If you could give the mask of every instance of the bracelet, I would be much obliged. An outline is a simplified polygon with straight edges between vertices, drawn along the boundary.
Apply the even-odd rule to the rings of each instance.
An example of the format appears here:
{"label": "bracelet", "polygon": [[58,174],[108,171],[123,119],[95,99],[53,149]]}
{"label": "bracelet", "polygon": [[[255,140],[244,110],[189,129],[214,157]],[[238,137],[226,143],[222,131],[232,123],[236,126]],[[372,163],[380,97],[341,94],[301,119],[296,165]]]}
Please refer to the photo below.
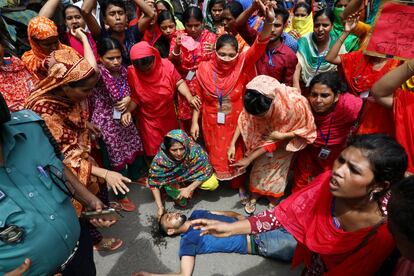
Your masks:
{"label": "bracelet", "polygon": [[175,56],[180,56],[182,52],[180,49],[179,53],[175,53],[174,49],[173,48],[172,54]]}
{"label": "bracelet", "polygon": [[338,41],[339,40],[343,43],[345,42],[343,41],[345,40],[341,39],[341,37],[338,37]]}
{"label": "bracelet", "polygon": [[406,63],[408,68],[412,74],[414,74],[414,70],[409,63],[409,61]]}
{"label": "bracelet", "polygon": [[107,175],[109,171],[110,170],[106,170],[104,177],[105,182],[106,181]]}

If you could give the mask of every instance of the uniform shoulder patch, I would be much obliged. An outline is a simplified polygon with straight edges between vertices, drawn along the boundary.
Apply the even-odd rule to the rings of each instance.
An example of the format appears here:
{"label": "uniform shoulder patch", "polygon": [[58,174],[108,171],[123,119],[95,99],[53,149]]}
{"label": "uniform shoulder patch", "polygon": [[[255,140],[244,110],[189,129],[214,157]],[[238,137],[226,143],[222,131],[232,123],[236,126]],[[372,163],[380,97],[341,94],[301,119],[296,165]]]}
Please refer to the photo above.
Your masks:
{"label": "uniform shoulder patch", "polygon": [[11,113],[11,119],[8,123],[8,124],[13,125],[31,122],[41,121],[43,120],[39,115],[34,112],[30,110],[22,110],[20,111]]}

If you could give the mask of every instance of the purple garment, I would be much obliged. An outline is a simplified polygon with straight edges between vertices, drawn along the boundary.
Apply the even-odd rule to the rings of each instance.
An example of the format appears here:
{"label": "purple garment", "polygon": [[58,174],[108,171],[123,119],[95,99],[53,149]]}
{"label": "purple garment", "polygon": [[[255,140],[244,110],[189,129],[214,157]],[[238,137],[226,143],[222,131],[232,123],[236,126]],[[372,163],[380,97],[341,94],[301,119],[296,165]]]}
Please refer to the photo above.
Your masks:
{"label": "purple garment", "polygon": [[93,94],[89,99],[89,103],[91,122],[95,124],[100,128],[108,153],[110,162],[113,169],[118,170],[123,169],[125,165],[133,163],[137,156],[143,153],[143,147],[141,139],[135,125],[131,124],[124,128],[119,120],[113,118],[113,112],[115,103],[130,95],[130,88],[127,81],[127,71],[125,67],[121,67],[118,77],[113,77],[107,69],[103,66],[99,65],[100,73],[100,78],[94,90]]}

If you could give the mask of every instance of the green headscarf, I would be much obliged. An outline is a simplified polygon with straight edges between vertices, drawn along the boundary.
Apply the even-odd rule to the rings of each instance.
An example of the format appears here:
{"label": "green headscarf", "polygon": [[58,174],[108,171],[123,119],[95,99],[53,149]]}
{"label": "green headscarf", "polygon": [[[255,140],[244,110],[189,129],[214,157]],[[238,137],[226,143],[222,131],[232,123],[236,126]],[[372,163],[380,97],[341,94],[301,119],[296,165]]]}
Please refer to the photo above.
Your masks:
{"label": "green headscarf", "polygon": [[[333,27],[331,31],[331,37],[335,42],[340,36],[344,30],[344,26],[343,26],[341,18],[341,14],[344,12],[344,8],[340,8],[334,7],[333,12],[335,16]],[[356,35],[351,34],[345,39],[344,44],[347,51],[348,52],[355,51],[359,49],[360,45],[359,44],[359,39]]]}

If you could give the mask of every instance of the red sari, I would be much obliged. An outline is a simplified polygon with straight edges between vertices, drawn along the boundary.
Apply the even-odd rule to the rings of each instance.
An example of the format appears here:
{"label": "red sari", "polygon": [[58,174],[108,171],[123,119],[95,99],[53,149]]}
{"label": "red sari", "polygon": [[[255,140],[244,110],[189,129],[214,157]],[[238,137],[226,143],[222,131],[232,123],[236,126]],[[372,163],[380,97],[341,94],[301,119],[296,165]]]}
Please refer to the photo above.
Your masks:
{"label": "red sari", "polygon": [[[294,183],[292,188],[292,192],[296,192],[307,186],[312,180],[316,176],[330,169],[344,147],[346,140],[362,106],[362,99],[351,94],[347,93],[340,95],[334,110],[327,114],[320,115],[314,113],[315,123],[317,127],[317,138],[313,144],[309,145],[298,153],[296,157],[296,161],[293,167],[294,171]],[[331,152],[327,159],[318,158],[319,153],[325,145],[325,141],[322,137],[321,131],[326,139],[329,132],[329,138],[327,142],[327,147]]]}
{"label": "red sari", "polygon": [[395,125],[395,130],[396,140],[403,146],[406,151],[408,158],[408,166],[407,171],[414,174],[414,93],[402,89],[398,89],[394,96],[393,109]]}
{"label": "red sari", "polygon": [[292,265],[295,266],[303,262],[307,268],[314,267],[316,258],[321,260],[326,269],[319,274],[337,276],[360,275],[374,275],[384,261],[391,253],[395,246],[392,235],[388,231],[386,223],[361,229],[354,232],[346,232],[336,227],[333,221],[332,211],[333,197],[329,189],[329,182],[332,172],[328,171],[314,179],[313,183],[298,193],[293,194],[271,211],[267,211],[252,217],[248,218],[253,233],[268,231],[283,226],[298,242]]}
{"label": "red sari", "polygon": [[[212,33],[207,30],[203,30],[198,40],[199,44],[195,50],[191,51],[187,50],[184,46],[181,46],[180,51],[181,51],[180,62],[175,65],[182,78],[185,79],[188,86],[193,96],[196,94],[196,82],[197,76],[195,75],[191,80],[187,80],[186,77],[190,70],[196,72],[199,64],[203,61],[211,60],[213,53],[204,51],[204,44],[207,43],[214,45],[216,41],[216,35]],[[190,120],[192,116],[192,110],[188,103],[184,97],[178,94],[178,120]],[[170,46],[170,53],[172,52],[176,44],[176,40],[172,39]],[[183,31],[176,31],[176,37],[183,34],[187,34]]]}
{"label": "red sari", "polygon": [[[203,136],[210,161],[214,169],[219,180],[230,180],[244,173],[231,168],[227,156],[227,151],[237,126],[238,119],[239,115],[243,109],[243,103],[242,98],[245,90],[245,86],[253,75],[254,65],[263,53],[267,45],[268,40],[262,41],[257,40],[250,49],[242,53],[229,63],[225,63],[216,56],[209,61],[200,63],[196,74],[197,78],[197,92],[203,103],[201,108]],[[222,112],[225,113],[225,124],[218,124],[217,117],[219,110],[219,103],[216,88],[222,93]],[[243,159],[243,143],[241,137],[236,141],[236,147],[235,160]]]}
{"label": "red sari", "polygon": [[[381,69],[377,71],[373,69],[372,58],[363,54],[362,51],[356,51],[341,55],[341,67],[350,92],[357,96],[364,92],[370,91],[371,88],[375,82],[388,72],[395,68],[401,63],[397,60],[389,59]],[[391,111],[375,102],[376,101],[367,100],[365,104],[363,113],[361,117],[357,134],[386,133],[384,134],[394,135],[394,124]]]}
{"label": "red sari", "polygon": [[158,51],[146,42],[141,42],[134,45],[130,54],[132,60],[150,56],[155,56],[154,64],[150,70],[151,71],[144,74],[137,72],[133,65],[128,67],[128,80],[131,90],[131,98],[137,105],[137,124],[141,134],[143,142],[145,154],[148,156],[154,156],[157,152],[160,145],[164,137],[170,130],[178,128],[174,105],[174,98],[177,82],[182,78],[175,69],[173,64],[168,59],[161,59]]}

